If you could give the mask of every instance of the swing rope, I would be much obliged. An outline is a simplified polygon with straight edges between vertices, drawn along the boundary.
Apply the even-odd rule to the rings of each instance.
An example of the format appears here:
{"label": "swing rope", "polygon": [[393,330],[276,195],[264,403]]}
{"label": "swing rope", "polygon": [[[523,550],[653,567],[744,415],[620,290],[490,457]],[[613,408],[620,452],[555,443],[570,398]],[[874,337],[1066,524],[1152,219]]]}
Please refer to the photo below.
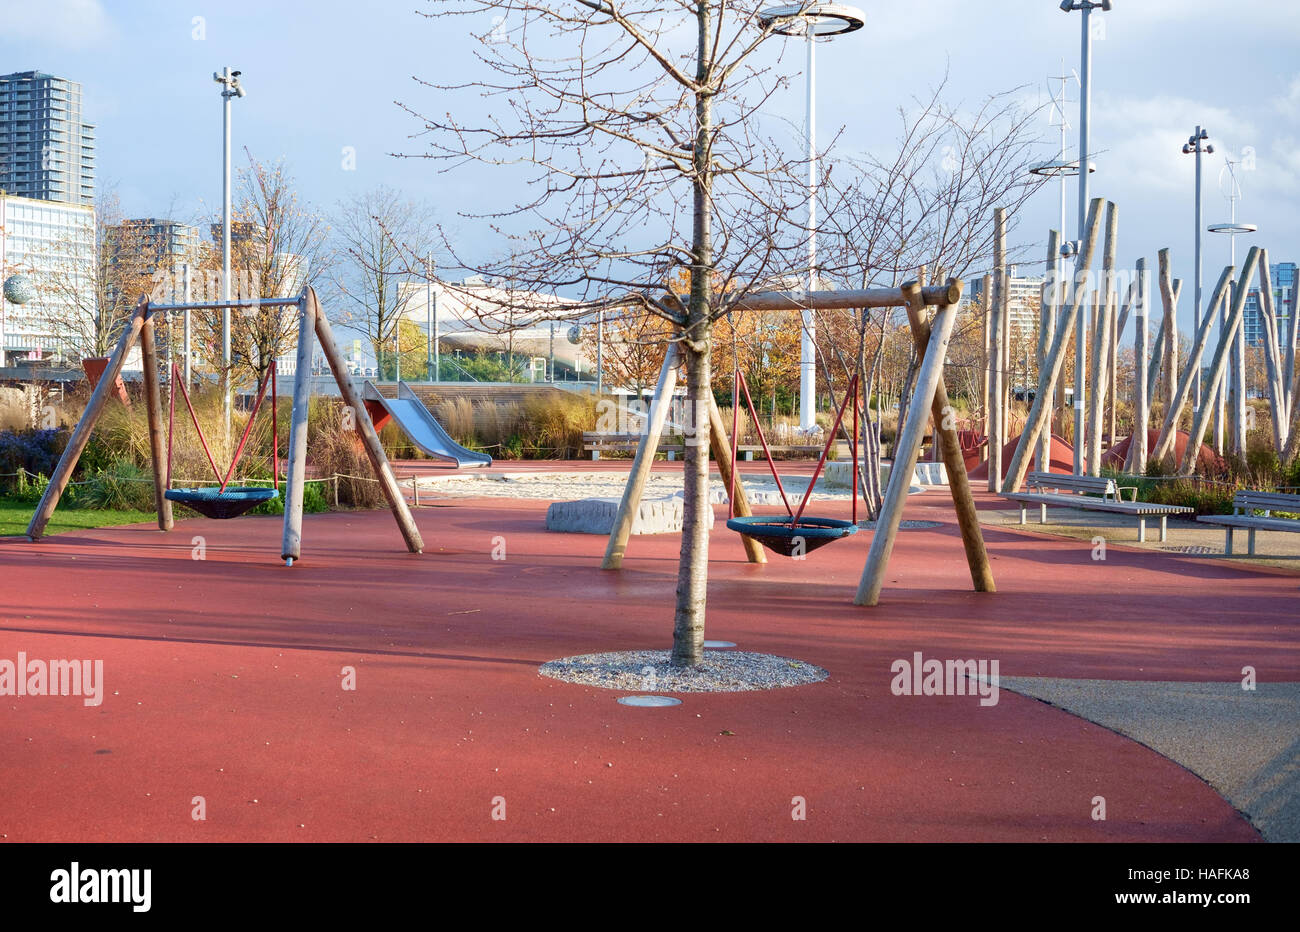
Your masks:
{"label": "swing rope", "polygon": [[[173,362],[169,391],[169,412],[166,487],[171,488],[174,457],[174,434],[175,388],[179,383],[182,396],[204,451],[219,485],[217,494],[224,493],[245,450],[254,422],[269,389],[274,397],[276,393],[276,366],[273,361],[268,373],[258,382],[258,393],[236,450],[225,475],[221,474],[200,424],[186,385],[178,366]],[[278,493],[278,422],[275,402],[271,404],[272,427],[272,471],[274,488]]]}

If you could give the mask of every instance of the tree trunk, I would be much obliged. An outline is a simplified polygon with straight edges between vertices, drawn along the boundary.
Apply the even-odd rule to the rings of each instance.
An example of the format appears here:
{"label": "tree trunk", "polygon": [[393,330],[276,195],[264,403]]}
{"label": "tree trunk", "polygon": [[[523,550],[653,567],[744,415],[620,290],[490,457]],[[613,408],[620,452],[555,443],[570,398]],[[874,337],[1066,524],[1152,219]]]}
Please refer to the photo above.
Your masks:
{"label": "tree trunk", "polygon": [[711,50],[712,34],[710,3],[696,0],[698,36],[697,80],[701,89],[695,93],[697,123],[693,151],[693,256],[690,299],[682,345],[686,373],[688,409],[685,464],[682,543],[680,553],[673,642],[672,666],[697,666],[703,661],[709,533],[712,510],[708,494],[709,445],[710,345],[711,276],[713,269],[711,234],[712,126]]}

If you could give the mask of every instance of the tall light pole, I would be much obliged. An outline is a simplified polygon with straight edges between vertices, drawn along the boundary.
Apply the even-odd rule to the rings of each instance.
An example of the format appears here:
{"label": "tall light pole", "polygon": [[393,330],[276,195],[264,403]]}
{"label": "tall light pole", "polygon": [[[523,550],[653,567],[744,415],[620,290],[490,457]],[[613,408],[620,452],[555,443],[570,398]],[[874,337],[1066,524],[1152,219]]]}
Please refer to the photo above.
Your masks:
{"label": "tall light pole", "polygon": [[[1112,0],[1061,0],[1060,9],[1064,12],[1081,11],[1081,56],[1079,138],[1079,164],[1089,166],[1089,171],[1079,172],[1077,215],[1078,240],[1066,244],[1067,255],[1077,255],[1076,266],[1082,260],[1081,249],[1089,200],[1090,148],[1091,72],[1092,36],[1090,20],[1093,9],[1109,12],[1112,8]],[[1082,476],[1084,469],[1084,387],[1086,376],[1087,315],[1081,312],[1077,317],[1075,338],[1076,344],[1075,388],[1073,401],[1074,415],[1074,448],[1073,473]]]}
{"label": "tall light pole", "polygon": [[[1194,331],[1201,326],[1202,292],[1203,285],[1202,244],[1202,155],[1214,153],[1213,145],[1205,142],[1209,138],[1207,130],[1198,125],[1186,144],[1182,148],[1182,154],[1195,154],[1194,265]],[[1202,381],[1201,372],[1199,366],[1195,376],[1194,411],[1199,411],[1202,404]]]}
{"label": "tall light pole", "polygon": [[[225,67],[223,72],[214,72],[213,80],[222,85],[221,96],[223,100],[223,185],[221,301],[230,302],[231,257],[231,102],[233,98],[246,96],[239,79],[242,72]],[[226,440],[230,438],[232,391],[230,376],[231,360],[231,309],[227,306],[222,308],[222,357],[223,409]]]}
{"label": "tall light pole", "polygon": [[[861,29],[865,22],[865,14],[854,7],[838,3],[802,2],[769,8],[759,12],[760,23],[780,35],[805,38],[807,47],[806,84],[806,134],[808,171],[807,288],[809,292],[817,290],[816,254],[816,214],[817,166],[815,116],[815,43],[818,38],[828,38]],[[802,310],[802,329],[800,359],[800,429],[806,431],[815,425],[815,394],[816,372],[814,311]]]}
{"label": "tall light pole", "polygon": [[[1228,419],[1233,427],[1231,448],[1238,453],[1244,453],[1244,412],[1245,402],[1243,370],[1244,360],[1244,323],[1234,336],[1231,355],[1231,382],[1234,408]],[[1229,184],[1227,196],[1230,204],[1230,222],[1209,225],[1208,230],[1213,233],[1228,234],[1230,245],[1230,265],[1236,267],[1235,235],[1257,233],[1258,225],[1237,222],[1236,202],[1241,196],[1241,189],[1236,179],[1235,160],[1226,159],[1227,163],[1221,171],[1219,180],[1221,191],[1223,186],[1223,173],[1227,172]],[[1215,435],[1216,451],[1222,456],[1224,445],[1224,414],[1228,392],[1224,385],[1219,391]],[[1226,322],[1226,311],[1221,305],[1219,317],[1220,341],[1223,337],[1222,329]],[[1233,293],[1237,287],[1249,287],[1248,283],[1238,282],[1233,285]],[[1228,301],[1234,300],[1231,294]]]}
{"label": "tall light pole", "polygon": [[[1056,177],[1060,179],[1059,194],[1060,229],[1061,239],[1065,240],[1067,225],[1067,178],[1078,175],[1080,163],[1067,157],[1067,133],[1069,126],[1066,113],[1068,74],[1050,79],[1060,81],[1059,96],[1054,94],[1051,122],[1060,124],[1060,144],[1057,158],[1030,166],[1030,173],[1044,177]],[[1063,309],[1065,289],[1063,280],[1064,252],[1053,257],[1051,277],[1053,291],[1051,305],[1055,306],[1057,315],[1053,323],[1057,322]],[[1053,401],[1048,397],[1045,401],[1048,411],[1052,411]],[[1095,171],[1095,163],[1088,162],[1088,172]],[[1049,467],[1045,460],[1040,466],[1045,472]],[[1050,458],[1050,449],[1045,444],[1044,448]]]}

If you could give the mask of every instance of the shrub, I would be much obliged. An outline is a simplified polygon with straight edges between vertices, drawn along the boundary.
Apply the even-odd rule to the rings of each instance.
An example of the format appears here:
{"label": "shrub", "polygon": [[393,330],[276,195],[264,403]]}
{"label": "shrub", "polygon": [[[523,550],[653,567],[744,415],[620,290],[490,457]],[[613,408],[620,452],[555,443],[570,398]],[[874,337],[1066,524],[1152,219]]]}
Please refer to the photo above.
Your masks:
{"label": "shrub", "polygon": [[153,511],[155,507],[152,472],[128,460],[120,460],[86,478],[80,488],[78,496],[80,506],[105,510],[124,510]]}
{"label": "shrub", "polygon": [[13,474],[0,476],[0,485],[10,495],[19,483],[19,473],[51,475],[67,443],[69,433],[62,429],[20,429],[0,432],[0,474]]}

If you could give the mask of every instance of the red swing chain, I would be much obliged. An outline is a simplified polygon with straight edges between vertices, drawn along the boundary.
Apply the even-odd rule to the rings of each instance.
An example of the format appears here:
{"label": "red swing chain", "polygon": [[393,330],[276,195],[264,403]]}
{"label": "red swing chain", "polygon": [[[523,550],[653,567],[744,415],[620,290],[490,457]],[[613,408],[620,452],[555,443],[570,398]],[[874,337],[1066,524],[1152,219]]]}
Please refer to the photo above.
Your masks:
{"label": "red swing chain", "polygon": [[[813,488],[819,476],[827,458],[831,445],[835,440],[835,435],[841,424],[846,408],[853,398],[855,423],[857,414],[856,401],[856,395],[858,380],[856,372],[851,380],[843,402],[839,407],[834,425],[829,433],[817,465],[801,503],[798,511],[793,517],[792,528],[796,528],[812,493]],[[856,445],[854,455],[854,519],[856,524]]]}
{"label": "red swing chain", "polygon": [[[216,480],[220,483],[219,492],[224,492],[241,458],[257,414],[269,388],[275,384],[275,365],[273,361],[269,374],[259,382],[259,392],[232,460],[224,478],[220,472],[198,420],[184,380],[176,378],[180,375],[179,367],[173,362],[171,385],[169,389],[169,409],[167,487],[171,488],[174,428],[174,386],[180,384],[182,395],[205,453],[213,470]],[[278,428],[274,401],[272,407],[273,453],[273,477],[278,490]]]}
{"label": "red swing chain", "polygon": [[[765,456],[788,513],[794,518],[794,513],[789,504],[785,491],[768,446],[751,398],[746,378],[740,369],[736,368],[734,372],[733,385],[738,382],[743,389],[745,397],[753,424],[760,440]],[[738,438],[733,425],[732,447],[733,491],[737,467],[736,460]],[[735,405],[733,400],[733,420],[735,416]]]}

